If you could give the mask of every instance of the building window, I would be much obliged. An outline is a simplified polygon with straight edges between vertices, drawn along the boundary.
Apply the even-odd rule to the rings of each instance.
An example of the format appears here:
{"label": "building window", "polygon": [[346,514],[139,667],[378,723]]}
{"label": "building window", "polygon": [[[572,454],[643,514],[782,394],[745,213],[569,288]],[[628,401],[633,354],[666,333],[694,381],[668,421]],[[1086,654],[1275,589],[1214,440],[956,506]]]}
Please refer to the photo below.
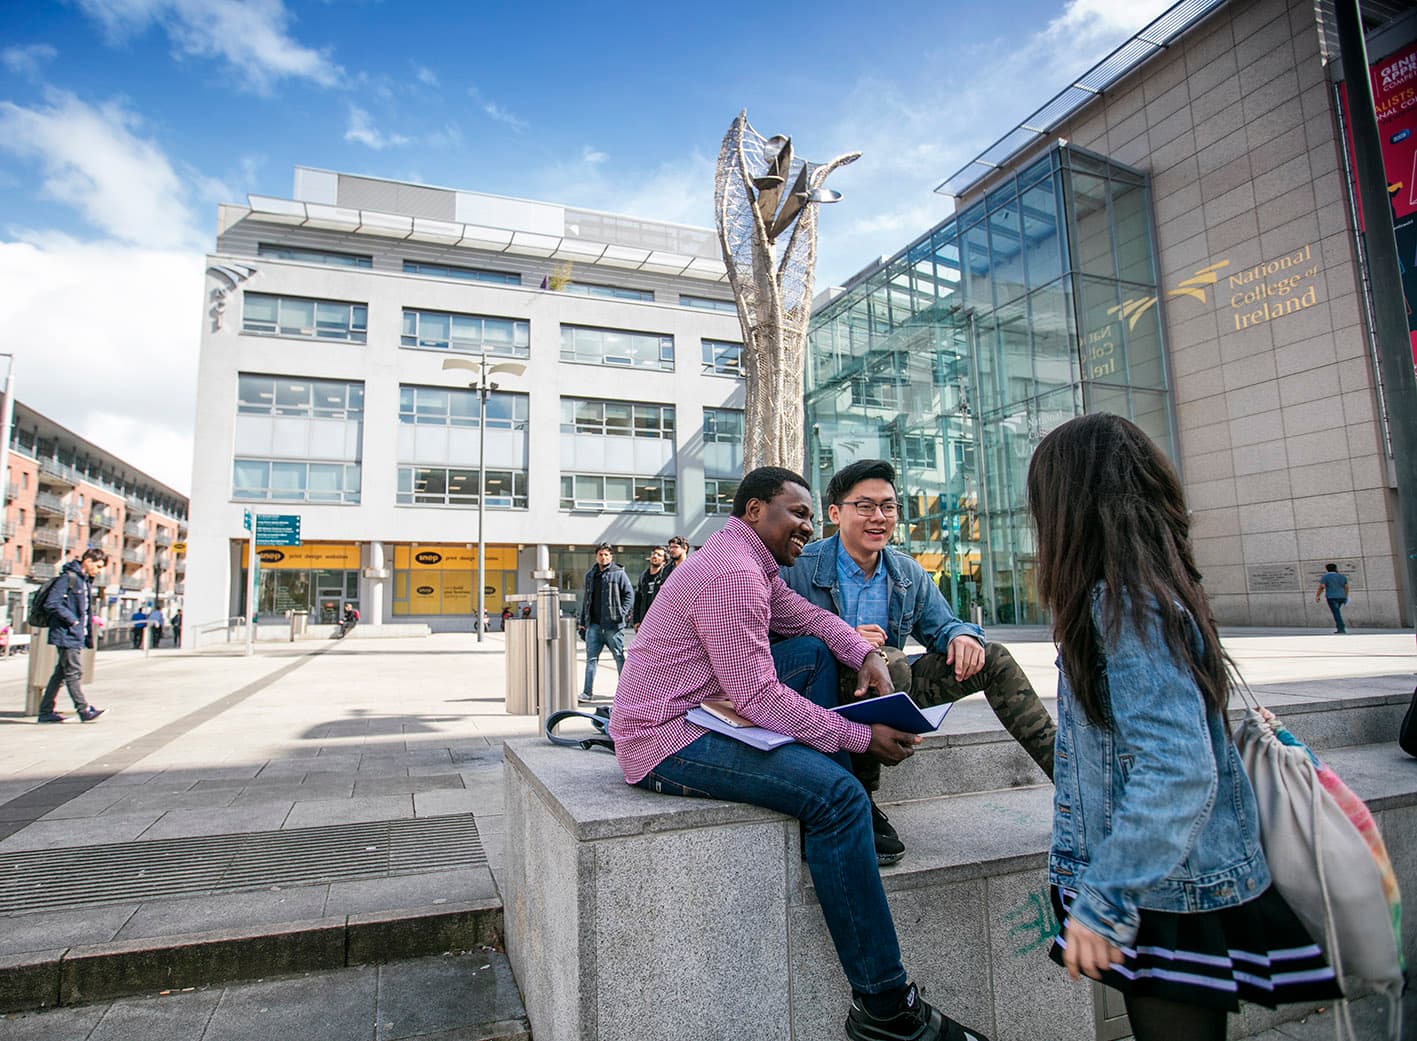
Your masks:
{"label": "building window", "polygon": [[258,256],[268,258],[345,267],[363,268],[367,269],[372,267],[372,257],[368,255],[359,255],[332,251],[293,247],[260,242],[258,246]]}
{"label": "building window", "polygon": [[252,500],[356,504],[360,502],[361,467],[359,463],[332,463],[266,460],[237,458],[234,462],[233,499]]}
{"label": "building window", "polygon": [[734,409],[705,408],[703,421],[704,443],[742,444],[744,437],[744,410]]}
{"label": "building window", "polygon": [[[478,497],[477,469],[411,466],[399,466],[397,503],[401,505],[476,505]],[[527,509],[527,474],[525,470],[488,470],[486,474],[487,508]]]}
{"label": "building window", "polygon": [[408,309],[404,309],[401,346],[411,348],[432,348],[464,353],[485,353],[525,358],[529,356],[529,324],[528,320]]}
{"label": "building window", "polygon": [[495,284],[518,286],[522,280],[519,273],[404,260],[403,269],[405,273]]}
{"label": "building window", "polygon": [[709,515],[731,515],[739,482],[737,478],[729,479],[705,478],[705,512]]}
{"label": "building window", "polygon": [[653,368],[672,371],[674,367],[674,341],[672,336],[623,330],[568,325],[561,325],[561,360],[567,362]]}
{"label": "building window", "polygon": [[665,405],[569,398],[561,398],[561,433],[566,434],[651,438],[673,441],[675,434],[675,406]]}
{"label": "building window", "polygon": [[737,342],[702,339],[701,343],[702,361],[702,373],[707,374],[721,375],[741,378],[743,374],[742,361],[743,344]]}
{"label": "building window", "polygon": [[238,414],[250,415],[289,416],[334,419],[362,419],[364,398],[363,383],[322,380],[310,380],[242,373],[238,377]]}
{"label": "building window", "polygon": [[679,300],[681,306],[736,314],[737,306],[732,300],[695,296],[681,293]]}
{"label": "building window", "polygon": [[561,478],[561,510],[566,511],[677,513],[676,480],[671,477],[620,475],[563,474]]}
{"label": "building window", "polygon": [[[399,422],[407,424],[477,428],[478,423],[478,395],[475,391],[405,385],[400,387]],[[488,429],[526,430],[529,407],[527,394],[503,392],[490,392],[485,408]]]}
{"label": "building window", "polygon": [[367,308],[366,304],[278,296],[247,292],[244,296],[243,321],[242,331],[248,333],[328,340],[364,344],[367,338]]}
{"label": "building window", "polygon": [[654,301],[653,291],[611,285],[577,282],[570,282],[563,287],[562,292],[573,295],[597,298],[650,302]]}

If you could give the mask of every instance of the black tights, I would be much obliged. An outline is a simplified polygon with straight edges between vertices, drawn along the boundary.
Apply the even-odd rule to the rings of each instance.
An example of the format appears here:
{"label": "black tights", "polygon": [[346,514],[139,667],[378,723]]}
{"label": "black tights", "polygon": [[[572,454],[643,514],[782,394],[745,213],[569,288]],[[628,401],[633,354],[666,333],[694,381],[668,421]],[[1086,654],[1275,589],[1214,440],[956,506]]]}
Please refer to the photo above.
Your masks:
{"label": "black tights", "polygon": [[1227,1014],[1225,1010],[1167,1000],[1149,996],[1126,996],[1125,1002],[1135,1041],[1226,1041]]}

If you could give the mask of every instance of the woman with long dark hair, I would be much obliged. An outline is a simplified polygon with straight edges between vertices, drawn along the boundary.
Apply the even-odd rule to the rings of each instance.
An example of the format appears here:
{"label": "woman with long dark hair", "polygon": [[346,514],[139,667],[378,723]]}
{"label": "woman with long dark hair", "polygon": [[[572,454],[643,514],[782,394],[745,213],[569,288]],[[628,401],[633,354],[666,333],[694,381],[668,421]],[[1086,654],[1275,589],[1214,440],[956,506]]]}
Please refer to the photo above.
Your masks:
{"label": "woman with long dark hair", "polygon": [[1088,975],[1122,991],[1137,1041],[1224,1041],[1228,1014],[1244,999],[1266,1005],[1337,997],[1333,974],[1320,951],[1271,882],[1260,839],[1255,798],[1230,737],[1226,710],[1229,688],[1228,664],[1193,556],[1184,496],[1175,470],[1139,427],[1115,415],[1097,414],[1077,418],[1052,431],[1039,446],[1028,469],[1028,504],[1038,529],[1038,592],[1052,614],[1060,670],[1055,768],[1055,809],[1049,876],[1061,929],[1049,954],[1073,976]]}

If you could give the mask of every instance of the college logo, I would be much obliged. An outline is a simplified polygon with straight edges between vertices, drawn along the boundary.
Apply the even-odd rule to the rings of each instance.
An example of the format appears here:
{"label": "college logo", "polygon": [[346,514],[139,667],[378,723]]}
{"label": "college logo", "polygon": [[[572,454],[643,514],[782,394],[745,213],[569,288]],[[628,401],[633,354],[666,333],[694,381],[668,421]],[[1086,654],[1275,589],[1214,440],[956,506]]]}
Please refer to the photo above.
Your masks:
{"label": "college logo", "polygon": [[267,548],[258,550],[257,555],[261,562],[269,564],[277,563],[285,559],[285,555],[281,550],[277,549]]}
{"label": "college logo", "polygon": [[[1207,288],[1216,285],[1219,279],[1219,272],[1231,262],[1227,259],[1197,270],[1189,277],[1179,282],[1176,287],[1167,291],[1166,298],[1191,297],[1203,304],[1207,303]],[[1115,318],[1126,319],[1129,330],[1134,329],[1141,318],[1159,302],[1156,295],[1125,300],[1122,305],[1109,308],[1107,313]]]}
{"label": "college logo", "polygon": [[433,551],[423,551],[416,554],[414,558],[416,562],[425,565],[434,565],[438,563],[443,559],[441,554]]}
{"label": "college logo", "polygon": [[431,596],[435,591],[434,587],[425,585],[423,586],[416,587],[415,592],[421,596]]}

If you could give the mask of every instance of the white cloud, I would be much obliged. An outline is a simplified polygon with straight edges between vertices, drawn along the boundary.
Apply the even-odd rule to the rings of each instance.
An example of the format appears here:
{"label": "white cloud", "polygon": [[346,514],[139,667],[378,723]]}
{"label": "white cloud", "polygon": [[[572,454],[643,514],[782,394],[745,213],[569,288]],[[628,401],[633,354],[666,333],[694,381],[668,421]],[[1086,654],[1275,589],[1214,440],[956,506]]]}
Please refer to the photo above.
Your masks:
{"label": "white cloud", "polygon": [[243,87],[258,93],[267,94],[283,79],[304,79],[326,87],[338,85],[345,72],[331,60],[328,50],[315,50],[299,43],[289,34],[290,15],[281,0],[77,0],[81,9],[103,24],[116,43],[156,25],[166,33],[177,57],[217,58],[226,61],[241,77]]}
{"label": "white cloud", "polygon": [[55,48],[47,44],[31,44],[23,46],[12,46],[0,51],[0,62],[12,73],[30,78],[38,78],[42,65],[54,59],[58,53]]}
{"label": "white cloud", "polygon": [[510,127],[518,133],[525,131],[528,127],[527,123],[495,101],[485,98],[476,86],[470,86],[467,91],[470,97],[480,106],[483,113],[493,120],[504,124]]}
{"label": "white cloud", "polygon": [[418,81],[429,87],[436,87],[440,84],[438,77],[434,71],[425,66],[419,65],[415,65],[415,76]]}
{"label": "white cloud", "polygon": [[0,337],[16,354],[16,397],[68,428],[183,493],[190,487],[197,361],[203,285],[203,256],[197,252],[131,246],[115,242],[86,243],[51,235],[38,242],[0,241]]}
{"label": "white cloud", "polygon": [[608,153],[594,149],[588,145],[582,148],[580,157],[582,162],[588,164],[593,165],[603,163],[609,158]]}
{"label": "white cloud", "polygon": [[43,171],[41,194],[71,206],[96,227],[128,243],[159,248],[196,247],[200,240],[187,202],[187,186],[162,151],[150,141],[139,137],[140,119],[116,101],[91,106],[68,93],[50,91],[45,107],[27,108],[0,101],[0,148],[38,161]]}
{"label": "white cloud", "polygon": [[396,133],[387,135],[376,129],[368,112],[352,104],[349,109],[349,124],[344,136],[345,141],[363,144],[372,149],[376,150],[407,145],[411,140],[407,137]]}

